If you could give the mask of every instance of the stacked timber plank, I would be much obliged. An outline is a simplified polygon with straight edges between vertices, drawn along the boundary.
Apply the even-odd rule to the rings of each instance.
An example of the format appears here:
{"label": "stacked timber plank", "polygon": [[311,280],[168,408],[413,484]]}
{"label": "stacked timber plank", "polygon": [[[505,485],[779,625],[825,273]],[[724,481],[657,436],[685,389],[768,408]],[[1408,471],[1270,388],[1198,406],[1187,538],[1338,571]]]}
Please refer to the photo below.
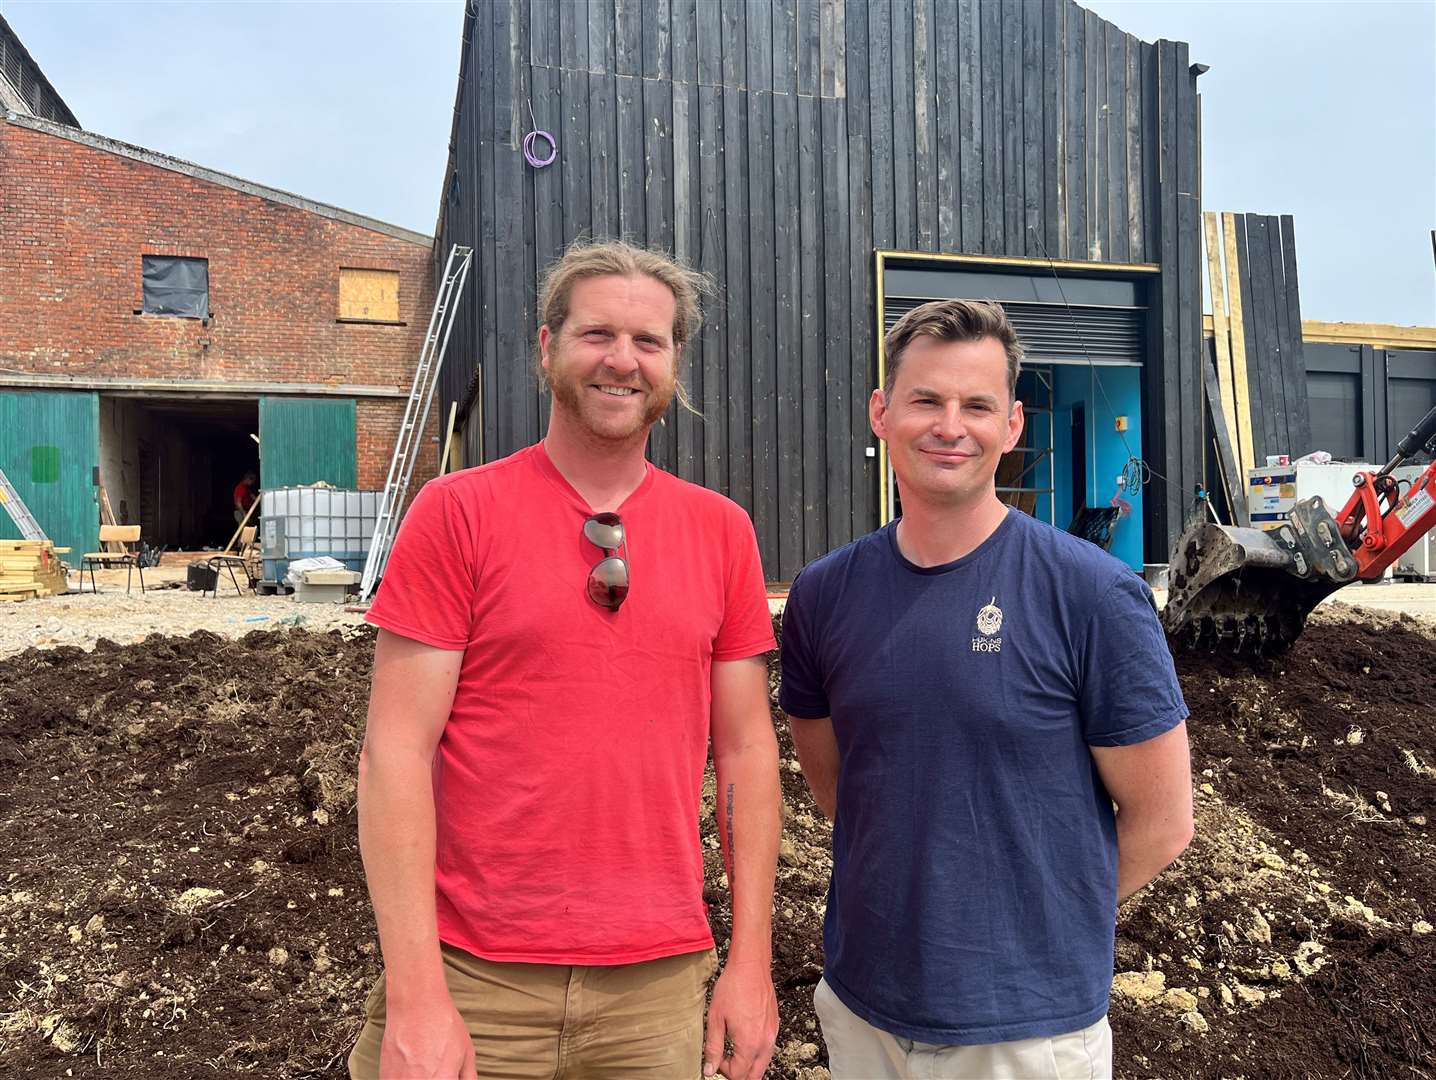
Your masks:
{"label": "stacked timber plank", "polygon": [[1245,478],[1248,470],[1264,465],[1267,455],[1286,454],[1293,460],[1312,449],[1292,217],[1208,212],[1204,215],[1208,276],[1213,312],[1213,336],[1203,369],[1219,467],[1236,518],[1245,525]]}
{"label": "stacked timber plank", "polygon": [[16,601],[65,593],[67,589],[66,568],[59,556],[69,552],[70,548],[56,547],[50,540],[32,541],[0,540],[0,601]]}

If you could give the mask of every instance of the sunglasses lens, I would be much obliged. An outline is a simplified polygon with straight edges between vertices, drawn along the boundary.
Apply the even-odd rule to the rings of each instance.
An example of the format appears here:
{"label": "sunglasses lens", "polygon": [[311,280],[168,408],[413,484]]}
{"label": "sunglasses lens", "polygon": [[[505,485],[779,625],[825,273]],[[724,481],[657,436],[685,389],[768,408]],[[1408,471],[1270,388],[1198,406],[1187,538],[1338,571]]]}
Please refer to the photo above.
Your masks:
{"label": "sunglasses lens", "polygon": [[617,550],[623,543],[623,525],[618,515],[611,513],[600,513],[586,519],[583,529],[584,535],[593,545],[606,550]]}
{"label": "sunglasses lens", "polygon": [[588,592],[591,599],[600,606],[616,611],[625,600],[629,587],[628,567],[622,558],[611,556],[598,563],[590,572],[587,583]]}

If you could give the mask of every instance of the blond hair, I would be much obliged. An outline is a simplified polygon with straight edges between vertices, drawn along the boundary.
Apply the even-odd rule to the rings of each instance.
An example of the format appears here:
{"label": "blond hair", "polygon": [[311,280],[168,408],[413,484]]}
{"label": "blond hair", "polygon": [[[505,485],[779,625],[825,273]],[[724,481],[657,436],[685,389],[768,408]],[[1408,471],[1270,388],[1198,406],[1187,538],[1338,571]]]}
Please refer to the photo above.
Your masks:
{"label": "blond hair", "polygon": [[1007,379],[1010,398],[1014,398],[1024,352],[1016,333],[1001,306],[993,301],[950,299],[926,303],[906,313],[884,337],[885,374],[883,391],[886,396],[891,396],[904,349],[917,337],[930,337],[942,342],[970,342],[992,337],[1003,346],[1007,360]]}

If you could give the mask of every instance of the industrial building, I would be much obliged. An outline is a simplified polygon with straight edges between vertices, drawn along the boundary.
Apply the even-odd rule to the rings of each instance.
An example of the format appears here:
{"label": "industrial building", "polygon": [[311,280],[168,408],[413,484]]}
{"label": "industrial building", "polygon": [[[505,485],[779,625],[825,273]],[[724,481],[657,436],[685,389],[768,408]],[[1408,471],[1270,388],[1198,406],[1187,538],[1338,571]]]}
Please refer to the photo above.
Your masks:
{"label": "industrial building", "polygon": [[[382,488],[433,303],[431,237],[82,130],[7,27],[0,23],[6,71],[17,68],[0,122],[0,378],[0,464],[51,539],[77,553],[96,549],[102,491],[118,521],[141,526],[144,542],[177,550],[224,544],[234,529],[232,491],[250,469],[265,489],[322,482],[349,489]],[[432,438],[416,471],[420,482],[435,471]],[[8,516],[0,515],[0,538],[19,536]],[[15,99],[46,105],[20,113]]]}
{"label": "industrial building", "polygon": [[[1219,486],[1204,371],[1212,346],[1204,344],[1199,65],[1181,41],[1144,42],[1069,0],[919,0],[889,5],[850,0],[757,0],[749,3],[498,0],[468,6],[435,259],[457,243],[475,248],[474,281],[460,308],[442,388],[444,414],[456,404],[464,463],[471,465],[507,454],[542,436],[548,407],[530,363],[541,269],[577,237],[618,237],[668,250],[711,276],[720,292],[682,374],[702,417],[675,408],[651,436],[652,460],[681,476],[727,493],[752,514],[769,579],[788,580],[807,561],[879,525],[899,511],[881,449],[867,427],[866,402],[883,369],[881,335],[904,311],[929,298],[1000,299],[1029,348],[1020,394],[1030,418],[1024,446],[998,472],[1004,497],[1063,528],[1080,507],[1131,506],[1111,535],[1111,550],[1135,568],[1166,562],[1171,544],[1198,506],[1198,492]],[[1252,347],[1299,369],[1301,337],[1313,337],[1312,434],[1340,427],[1342,451],[1381,452],[1390,407],[1419,417],[1418,401],[1436,394],[1436,332],[1301,322],[1292,272],[1267,276],[1257,298],[1297,329]],[[1398,394],[1373,378],[1371,348],[1400,348],[1387,372],[1406,380]],[[1326,348],[1356,341],[1356,361]],[[1292,385],[1294,408],[1305,411],[1305,388]],[[1362,442],[1347,428],[1365,415]],[[1365,355],[1366,383],[1350,381]]]}

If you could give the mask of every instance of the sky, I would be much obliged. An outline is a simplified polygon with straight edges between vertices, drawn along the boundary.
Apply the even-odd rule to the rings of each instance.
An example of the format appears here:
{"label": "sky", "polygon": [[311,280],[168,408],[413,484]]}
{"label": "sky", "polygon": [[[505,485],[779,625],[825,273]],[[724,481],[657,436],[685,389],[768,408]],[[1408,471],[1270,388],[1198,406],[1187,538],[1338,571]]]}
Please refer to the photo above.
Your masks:
{"label": "sky", "polygon": [[[463,14],[462,2],[347,3],[157,3],[0,0],[2,13],[86,129],[427,233],[434,229],[452,119]],[[1306,319],[1436,325],[1436,272],[1430,230],[1436,226],[1436,0],[1326,2],[1233,0],[1087,0],[1085,6],[1148,42],[1162,37],[1190,42],[1192,61],[1211,66],[1201,78],[1204,209],[1294,215],[1303,315]]]}

